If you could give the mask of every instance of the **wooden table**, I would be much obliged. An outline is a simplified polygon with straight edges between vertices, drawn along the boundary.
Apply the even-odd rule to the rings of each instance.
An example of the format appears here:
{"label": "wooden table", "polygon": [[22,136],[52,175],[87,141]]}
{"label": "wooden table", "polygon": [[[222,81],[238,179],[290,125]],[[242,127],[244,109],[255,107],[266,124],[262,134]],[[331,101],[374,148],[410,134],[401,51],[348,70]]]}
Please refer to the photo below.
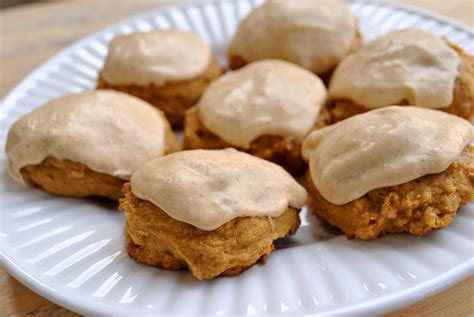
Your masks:
{"label": "wooden table", "polygon": [[[9,90],[37,66],[66,46],[88,34],[129,16],[166,4],[180,2],[165,0],[119,0],[77,1],[56,1],[31,4],[0,10],[0,97],[4,96]],[[30,290],[18,282],[2,269],[0,269],[0,315],[23,316],[76,316],[76,314],[48,301]],[[474,276],[439,294],[416,304],[386,315],[390,316],[474,316]],[[420,6],[450,17],[474,27],[474,2],[470,0],[405,0],[404,2]]]}

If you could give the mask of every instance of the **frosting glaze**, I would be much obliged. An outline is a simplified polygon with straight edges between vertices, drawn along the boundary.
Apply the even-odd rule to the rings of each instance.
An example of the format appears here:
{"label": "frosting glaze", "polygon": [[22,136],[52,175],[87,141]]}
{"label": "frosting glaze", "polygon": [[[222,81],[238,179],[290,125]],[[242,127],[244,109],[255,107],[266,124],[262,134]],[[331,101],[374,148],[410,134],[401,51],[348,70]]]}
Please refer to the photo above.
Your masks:
{"label": "frosting glaze", "polygon": [[407,106],[390,106],[355,116],[335,124],[313,132],[304,140],[302,147],[302,155],[309,163],[310,176],[322,196],[331,203],[341,205],[359,198],[374,189],[402,184],[428,174],[440,173],[459,157],[463,150],[474,139],[474,128],[467,120],[436,110]]}
{"label": "frosting glaze", "polygon": [[140,33],[136,33],[125,35],[119,35],[112,40],[109,46],[109,51],[101,74],[106,81],[111,84],[128,85],[132,84],[142,86],[153,84],[159,86],[169,82],[174,82],[193,79],[203,74],[210,65],[211,57],[210,49],[204,41],[193,33],[177,29],[169,29]]}
{"label": "frosting glaze", "polygon": [[50,156],[60,159],[66,159],[83,164],[95,171],[111,175],[123,179],[129,179],[132,173],[139,165],[164,154],[165,150],[165,134],[166,122],[162,114],[151,105],[135,97],[123,93],[110,90],[99,90],[62,96],[49,102],[17,120],[9,130],[6,146],[10,176],[21,181],[20,169],[25,166],[39,164],[46,158]]}
{"label": "frosting glaze", "polygon": [[230,144],[245,149],[249,148],[251,142],[263,135],[275,135],[302,140],[315,124],[321,108],[326,101],[327,91],[321,80],[315,75],[307,70],[288,62],[280,60],[262,60],[250,64],[232,73],[228,73],[211,83],[198,103],[198,114],[201,121],[206,128]]}
{"label": "frosting glaze", "polygon": [[450,106],[453,100],[453,95],[455,80],[459,73],[458,68],[461,63],[461,57],[444,40],[437,36],[421,29],[404,29],[387,34],[368,43],[356,52],[344,58],[336,68],[330,82],[329,89],[329,94],[332,99],[349,99],[366,108],[375,108],[400,103],[406,100],[407,104],[431,108],[445,108]]}
{"label": "frosting glaze", "polygon": [[264,5],[253,10],[240,24],[231,42],[229,49],[229,55],[239,56],[248,62],[269,58],[275,58],[287,60],[302,66],[318,74],[328,73],[350,49],[356,38],[356,22],[355,18],[344,0],[269,0]]}
{"label": "frosting glaze", "polygon": [[305,189],[294,180],[284,169],[277,165],[267,161],[233,149],[223,150],[197,150],[177,152],[151,161],[143,165],[132,175],[131,186],[133,194],[139,198],[149,201],[159,207],[172,218],[192,225],[202,230],[214,230],[237,217],[278,217],[289,207],[300,208],[306,203],[307,195]]}

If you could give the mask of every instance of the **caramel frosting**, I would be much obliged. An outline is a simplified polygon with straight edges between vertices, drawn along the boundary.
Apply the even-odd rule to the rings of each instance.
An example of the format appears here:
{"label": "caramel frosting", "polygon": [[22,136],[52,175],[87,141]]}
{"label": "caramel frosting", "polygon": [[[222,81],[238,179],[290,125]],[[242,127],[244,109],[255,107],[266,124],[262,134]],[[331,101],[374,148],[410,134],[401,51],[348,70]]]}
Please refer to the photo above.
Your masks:
{"label": "caramel frosting", "polygon": [[350,49],[355,41],[356,33],[356,20],[344,0],[269,0],[264,5],[253,10],[240,24],[231,42],[229,49],[229,55],[239,56],[248,62],[269,58],[284,59],[302,66],[318,74],[328,73]]}
{"label": "caramel frosting", "polygon": [[198,103],[198,115],[204,126],[209,130],[230,144],[245,149],[249,148],[251,142],[263,135],[274,135],[302,140],[315,124],[321,108],[325,102],[327,94],[326,89],[321,80],[315,75],[307,70],[288,62],[280,60],[262,60],[250,64],[234,72],[227,74],[212,82]]}
{"label": "caramel frosting", "polygon": [[168,82],[175,82],[193,79],[203,74],[210,65],[211,57],[210,49],[204,41],[193,33],[177,29],[169,29],[142,33],[135,33],[127,35],[120,35],[114,38],[109,45],[109,51],[101,74],[108,83],[120,85],[136,85],[143,86],[152,84],[158,86],[163,85]]}
{"label": "caramel frosting", "polygon": [[147,103],[135,97],[122,93],[109,90],[100,90],[67,95],[55,99],[38,108],[17,120],[10,129],[7,138],[6,151],[10,176],[21,181],[20,169],[25,166],[39,164],[49,156],[59,159],[65,159],[84,164],[94,171],[111,175],[123,179],[128,179],[138,166],[165,153],[165,136],[166,120],[160,112]]}
{"label": "caramel frosting", "polygon": [[460,155],[465,147],[474,140],[474,128],[467,120],[441,111],[408,106],[390,106],[355,116],[335,124],[313,132],[305,139],[302,148],[303,157],[308,160],[311,179],[323,197],[333,204],[340,205],[350,202],[361,197],[373,189],[397,185],[411,181],[425,175],[439,173],[447,169]]}
{"label": "caramel frosting", "polygon": [[329,86],[329,94],[332,99],[348,99],[366,108],[371,109],[405,102],[411,105],[433,108],[445,108],[450,106],[453,100],[453,94],[455,81],[459,73],[458,68],[461,62],[460,56],[442,38],[421,29],[404,29],[387,34],[370,42],[353,54],[343,59],[335,70]]}
{"label": "caramel frosting", "polygon": [[159,207],[173,219],[190,224],[202,230],[210,231],[215,229],[237,217],[277,217],[284,213],[288,207],[300,208],[306,203],[307,194],[304,188],[300,185],[282,168],[275,164],[233,149],[223,150],[197,150],[177,152],[151,161],[143,165],[132,175],[131,186],[133,194],[141,199],[149,201]]}

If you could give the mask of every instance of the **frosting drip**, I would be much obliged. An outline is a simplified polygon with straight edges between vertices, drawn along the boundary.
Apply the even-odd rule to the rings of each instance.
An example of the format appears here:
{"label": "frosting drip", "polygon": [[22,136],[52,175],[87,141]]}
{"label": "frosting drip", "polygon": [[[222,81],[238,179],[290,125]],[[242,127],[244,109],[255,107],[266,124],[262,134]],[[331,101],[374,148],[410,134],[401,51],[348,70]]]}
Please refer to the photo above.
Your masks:
{"label": "frosting drip", "polygon": [[111,175],[123,179],[128,179],[138,166],[165,153],[165,132],[166,122],[162,114],[151,105],[135,97],[122,93],[109,90],[99,90],[62,96],[49,102],[17,120],[9,130],[6,146],[10,175],[14,178],[21,180],[20,169],[27,165],[37,165],[49,156],[61,159],[66,159],[83,164],[95,171]]}
{"label": "frosting drip", "polygon": [[175,82],[193,79],[203,74],[211,63],[211,51],[205,42],[195,34],[186,31],[175,29],[170,29],[141,33],[136,33],[118,36],[111,41],[108,54],[101,74],[108,83],[120,85],[138,85],[143,86],[153,84],[159,86],[169,82]]}
{"label": "frosting drip", "polygon": [[406,30],[395,31],[372,41],[353,54],[343,59],[336,69],[330,82],[329,91],[331,99],[349,99],[366,108],[376,108],[408,101],[408,104],[430,108],[445,108],[450,106],[453,100],[453,95],[455,80],[459,73],[458,68],[461,62],[459,55],[441,38],[421,29],[404,29]]}
{"label": "frosting drip", "polygon": [[390,106],[355,116],[325,128],[312,132],[305,140],[302,147],[303,157],[308,160],[311,178],[321,194],[325,199],[336,205],[344,204],[359,198],[374,189],[402,184],[428,174],[440,173],[459,157],[463,150],[474,139],[474,128],[468,121],[456,116],[439,111],[408,106]]}
{"label": "frosting drip", "polygon": [[356,32],[356,21],[345,1],[341,0],[269,0],[264,5],[253,10],[240,24],[233,38],[229,48],[229,54],[239,56],[248,62],[269,58],[284,59],[302,66],[318,74],[328,73],[350,49],[355,40]]}
{"label": "frosting drip", "polygon": [[198,150],[177,152],[151,161],[143,165],[132,175],[131,186],[133,194],[139,198],[149,201],[159,207],[172,218],[189,224],[203,230],[214,230],[235,218],[252,216],[259,217],[278,217],[289,207],[300,208],[306,203],[307,194],[304,188],[300,185],[284,170],[278,165],[233,149],[223,150]]}
{"label": "frosting drip", "polygon": [[302,140],[315,124],[322,105],[325,103],[327,94],[326,89],[321,80],[314,74],[296,65],[280,60],[264,60],[252,63],[232,73],[226,74],[213,82],[204,93],[197,106],[200,119],[205,127],[224,140],[233,145],[244,149],[249,148],[251,142],[263,135],[275,135]]}

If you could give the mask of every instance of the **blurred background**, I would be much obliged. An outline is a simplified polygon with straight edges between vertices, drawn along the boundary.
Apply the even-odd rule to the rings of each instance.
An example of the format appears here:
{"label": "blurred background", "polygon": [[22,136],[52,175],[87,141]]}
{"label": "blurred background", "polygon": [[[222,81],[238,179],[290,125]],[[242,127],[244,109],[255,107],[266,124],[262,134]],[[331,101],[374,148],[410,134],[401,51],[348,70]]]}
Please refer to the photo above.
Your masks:
{"label": "blurred background", "polygon": [[37,2],[37,1],[19,0],[1,0],[0,3],[0,8],[3,8],[11,6],[19,5],[28,3]]}
{"label": "blurred background", "polygon": [[[10,89],[37,66],[62,49],[90,33],[129,17],[167,4],[187,2],[198,2],[202,0],[52,0],[48,1],[30,0],[0,0],[0,99]],[[401,0],[397,2],[418,6],[445,15],[473,27],[474,23],[474,0]]]}

